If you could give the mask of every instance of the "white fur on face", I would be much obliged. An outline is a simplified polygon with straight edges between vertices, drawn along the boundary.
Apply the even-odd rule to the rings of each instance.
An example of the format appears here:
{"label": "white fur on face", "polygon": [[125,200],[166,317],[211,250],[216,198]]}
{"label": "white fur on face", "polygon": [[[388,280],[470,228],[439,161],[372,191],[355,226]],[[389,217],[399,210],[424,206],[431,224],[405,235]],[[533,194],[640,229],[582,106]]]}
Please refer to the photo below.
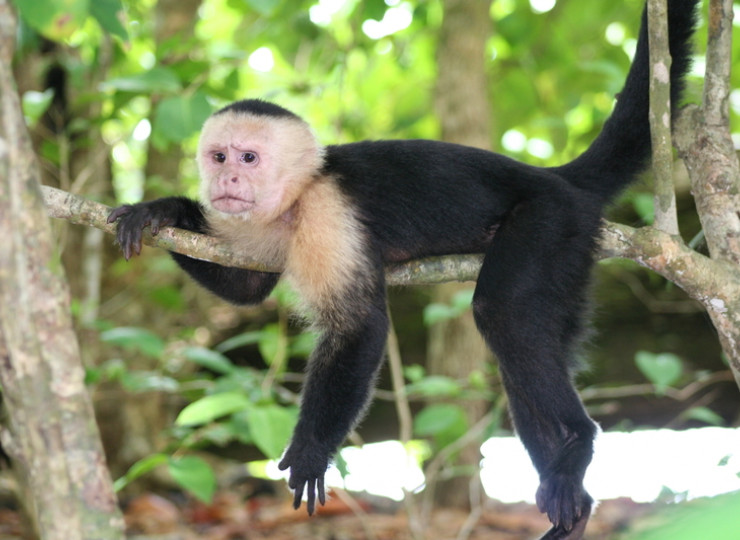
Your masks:
{"label": "white fur on face", "polygon": [[289,210],[305,187],[316,175],[322,164],[323,152],[309,126],[299,118],[275,117],[230,111],[211,116],[204,125],[198,147],[197,158],[201,179],[201,201],[213,214],[225,214],[264,224],[273,221]]}

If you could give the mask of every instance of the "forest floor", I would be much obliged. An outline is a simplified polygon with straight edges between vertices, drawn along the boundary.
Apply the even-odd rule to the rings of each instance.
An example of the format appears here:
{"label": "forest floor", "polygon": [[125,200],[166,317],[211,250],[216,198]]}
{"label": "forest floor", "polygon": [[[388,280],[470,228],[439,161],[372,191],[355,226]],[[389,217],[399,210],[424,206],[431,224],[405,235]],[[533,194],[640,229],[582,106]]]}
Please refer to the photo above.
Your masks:
{"label": "forest floor", "polygon": [[[152,494],[143,494],[129,500],[124,507],[128,538],[132,540],[304,540],[412,540],[407,514],[401,503],[366,499],[356,493],[351,499],[345,494],[334,496],[312,517],[293,509],[287,496],[263,495],[246,498],[237,492],[219,492],[209,505],[185,499],[180,493],[169,497]],[[460,538],[472,540],[529,540],[541,536],[549,527],[548,521],[534,506],[526,504],[503,504],[488,499],[476,520],[468,512],[441,508],[432,513],[426,535],[427,540],[454,540]],[[629,498],[601,502],[589,524],[586,535],[589,540],[612,540],[618,538],[629,523],[649,513],[654,505],[633,503]],[[16,511],[0,508],[0,540],[25,540],[32,537],[24,533],[23,521]]]}

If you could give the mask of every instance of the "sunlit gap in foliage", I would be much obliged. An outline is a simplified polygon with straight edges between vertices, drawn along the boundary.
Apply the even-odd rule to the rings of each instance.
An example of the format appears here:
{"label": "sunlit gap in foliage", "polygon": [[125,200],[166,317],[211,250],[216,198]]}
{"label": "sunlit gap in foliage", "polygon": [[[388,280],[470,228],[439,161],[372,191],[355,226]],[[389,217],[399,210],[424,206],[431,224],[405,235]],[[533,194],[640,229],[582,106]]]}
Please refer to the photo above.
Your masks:
{"label": "sunlit gap in foliage", "polygon": [[[368,19],[363,22],[362,30],[369,38],[377,40],[408,28],[413,20],[413,7],[410,3],[399,0],[386,0],[385,2],[388,7],[381,20]],[[321,26],[328,26],[332,20],[354,2],[350,0],[320,0],[309,9],[309,18],[315,24]]]}
{"label": "sunlit gap in foliage", "polygon": [[[586,489],[598,500],[628,497],[637,502],[652,502],[673,493],[670,501],[675,502],[740,491],[740,429],[709,427],[679,431],[663,429],[628,432],[601,432],[596,441],[594,458],[586,476]],[[411,441],[406,448],[397,440],[343,449],[341,453],[347,471],[344,478],[334,465],[326,474],[326,484],[400,500],[404,490],[415,492],[424,489],[424,476],[419,464],[431,456],[423,441]],[[488,497],[507,503],[523,501],[533,503],[539,479],[520,440],[514,437],[493,437],[482,445],[481,479]],[[286,473],[277,469],[277,461],[251,463],[249,469],[252,475],[286,479]]]}
{"label": "sunlit gap in foliage", "polygon": [[253,69],[260,72],[271,72],[275,65],[275,60],[272,51],[267,47],[263,46],[254,51],[248,58],[248,64]]}
{"label": "sunlit gap in foliage", "polygon": [[605,37],[608,43],[615,46],[622,46],[625,42],[627,34],[625,26],[621,23],[615,22],[608,25],[605,32]]}
{"label": "sunlit gap in foliage", "polygon": [[509,129],[502,137],[501,143],[504,149],[510,152],[519,153],[526,151],[530,155],[543,160],[548,159],[554,155],[554,149],[551,143],[543,139],[537,138],[527,138],[525,134],[518,130],[514,129]]}
{"label": "sunlit gap in foliage", "polygon": [[137,141],[146,141],[149,137],[152,131],[151,124],[149,120],[145,118],[139,121],[133,131],[132,134],[133,139]]}
{"label": "sunlit gap in foliage", "polygon": [[369,38],[377,40],[406,29],[413,22],[413,10],[410,4],[404,2],[395,7],[391,7],[386,11],[382,20],[378,21],[370,19],[363,22],[362,26],[362,30]]}
{"label": "sunlit gap in foliage", "polygon": [[544,13],[548,12],[553,9],[556,3],[556,0],[530,0],[530,5],[532,9],[536,13]]}
{"label": "sunlit gap in foliage", "polygon": [[[730,92],[730,106],[732,110],[736,115],[740,116],[740,89],[735,89]],[[731,134],[736,149],[740,149],[740,134],[736,131]]]}
{"label": "sunlit gap in foliage", "polygon": [[334,16],[341,12],[344,7],[348,4],[348,0],[321,0],[309,8],[309,19],[315,24],[321,26],[326,26],[330,24]]}

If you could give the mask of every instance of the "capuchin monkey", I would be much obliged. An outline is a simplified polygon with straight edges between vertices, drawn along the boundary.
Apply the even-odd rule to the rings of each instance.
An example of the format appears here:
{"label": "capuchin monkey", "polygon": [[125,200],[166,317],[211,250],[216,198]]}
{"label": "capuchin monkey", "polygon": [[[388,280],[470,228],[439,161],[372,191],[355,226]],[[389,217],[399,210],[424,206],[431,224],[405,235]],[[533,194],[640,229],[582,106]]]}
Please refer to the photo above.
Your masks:
{"label": "capuchin monkey", "polygon": [[[205,122],[196,155],[202,182],[200,203],[178,196],[116,208],[107,221],[118,221],[117,238],[126,259],[141,251],[142,229],[172,226],[220,237],[235,250],[284,271],[280,274],[226,267],[174,253],[175,261],[205,288],[235,305],[262,302],[283,275],[301,295],[301,305],[322,334],[308,364],[299,419],[279,467],[290,470],[289,486],[294,490],[294,505],[297,509],[306,493],[308,514],[314,513],[316,501],[325,504],[324,475],[331,458],[367,407],[384,352],[389,324],[383,266],[435,255],[485,253],[473,300],[474,317],[481,333],[498,358],[514,424],[540,476],[536,502],[554,525],[543,539],[581,539],[593,502],[581,483],[592,455],[595,424],[588,416],[571,382],[572,354],[582,332],[587,287],[604,206],[645,168],[650,158],[648,38],[644,13],[635,58],[614,110],[599,136],[578,159],[557,168],[537,168],[485,150],[426,140],[370,141],[322,147],[304,120],[278,105],[253,99],[234,102],[215,113]],[[690,61],[690,42],[695,23],[696,0],[669,0],[672,103],[678,105]]]}

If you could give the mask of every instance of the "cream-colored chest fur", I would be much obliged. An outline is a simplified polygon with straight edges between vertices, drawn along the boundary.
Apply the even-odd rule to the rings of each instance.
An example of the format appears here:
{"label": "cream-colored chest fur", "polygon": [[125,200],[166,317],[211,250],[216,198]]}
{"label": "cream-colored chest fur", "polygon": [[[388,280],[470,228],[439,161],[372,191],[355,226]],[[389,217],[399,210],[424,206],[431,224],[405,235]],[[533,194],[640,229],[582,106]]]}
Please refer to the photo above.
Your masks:
{"label": "cream-colored chest fur", "polygon": [[214,213],[208,220],[211,234],[229,243],[234,251],[274,268],[284,268],[287,260],[287,255],[294,226],[291,222],[281,219],[276,220],[268,224],[255,223],[246,219]]}
{"label": "cream-colored chest fur", "polygon": [[366,237],[351,205],[344,198],[332,178],[319,178],[306,187],[296,210],[296,221],[286,263],[286,276],[296,288],[309,309],[315,314],[329,316],[328,310],[334,312],[333,316],[351,316],[345,312],[349,303],[346,296],[350,288],[364,288],[368,265],[365,254]]}

